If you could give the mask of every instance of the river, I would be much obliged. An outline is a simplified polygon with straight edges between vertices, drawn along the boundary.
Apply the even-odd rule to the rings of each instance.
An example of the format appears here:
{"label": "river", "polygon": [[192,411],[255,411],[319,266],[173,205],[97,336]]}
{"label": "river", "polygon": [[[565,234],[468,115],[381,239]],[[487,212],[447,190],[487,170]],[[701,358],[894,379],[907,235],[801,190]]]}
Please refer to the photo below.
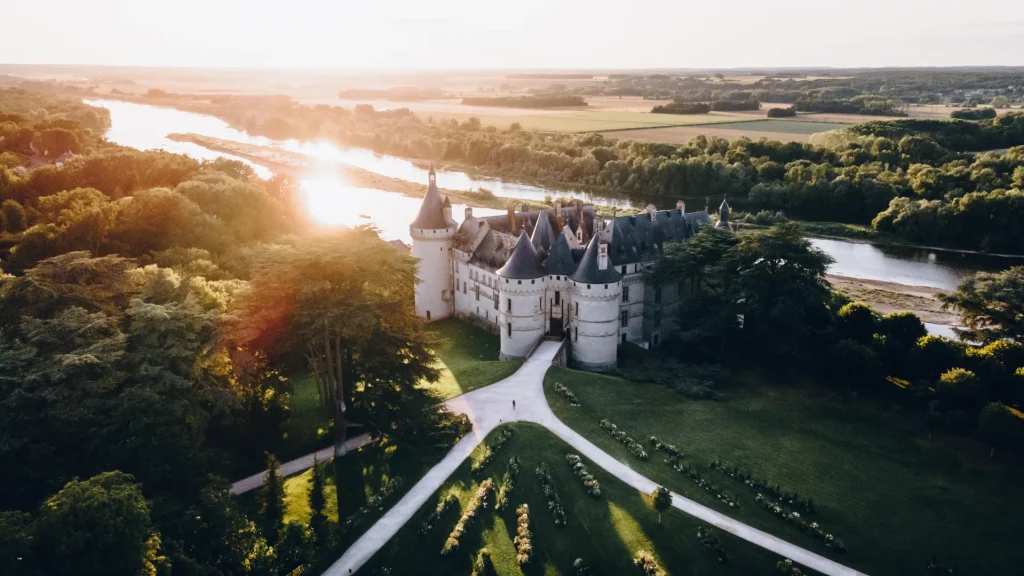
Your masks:
{"label": "river", "polygon": [[[201,160],[224,157],[240,160],[254,167],[261,177],[270,178],[271,170],[247,160],[211,150],[190,142],[175,142],[166,137],[173,133],[193,133],[215,138],[278,148],[307,155],[327,164],[347,164],[390,177],[413,182],[427,182],[426,168],[402,158],[376,154],[367,149],[343,148],[326,141],[273,140],[235,129],[219,118],[162,107],[111,100],[85,100],[88,104],[109,109],[113,125],[106,135],[111,142],[139,149],[161,149],[184,154]],[[972,254],[898,247],[886,247],[840,240],[815,238],[810,241],[835,259],[828,273],[840,276],[951,290],[966,276],[980,270],[997,270],[1021,261]],[[410,242],[408,224],[416,214],[420,201],[400,194],[352,186],[340,180],[335,171],[311,169],[300,181],[304,200],[312,216],[323,223],[350,225],[372,222],[379,228],[384,238]],[[599,204],[625,204],[614,199],[474,176],[462,171],[439,171],[437,175],[438,186],[456,190],[489,189],[498,196],[535,200],[562,194],[574,194]],[[500,214],[501,210],[473,208],[477,215]],[[455,205],[452,214],[460,221],[465,206]]]}

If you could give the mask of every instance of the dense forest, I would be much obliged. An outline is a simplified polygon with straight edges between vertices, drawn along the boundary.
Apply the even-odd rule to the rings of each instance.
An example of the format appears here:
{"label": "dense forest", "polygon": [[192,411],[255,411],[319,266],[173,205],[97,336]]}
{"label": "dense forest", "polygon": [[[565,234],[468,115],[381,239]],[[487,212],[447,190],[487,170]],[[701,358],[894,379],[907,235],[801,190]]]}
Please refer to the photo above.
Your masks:
{"label": "dense forest", "polygon": [[0,92],[0,249],[3,271],[0,275],[0,573],[13,575],[188,574],[285,574],[320,557],[331,558],[353,533],[351,522],[282,527],[280,494],[269,488],[257,517],[228,496],[228,480],[263,468],[264,453],[282,447],[282,426],[290,410],[288,374],[311,374],[318,382],[323,412],[333,415],[326,440],[344,441],[348,422],[426,455],[444,451],[466,431],[467,422],[448,413],[434,393],[414,385],[436,378],[434,338],[413,310],[414,259],[380,240],[373,228],[317,233],[297,206],[294,188],[284,179],[260,180],[247,165],[232,161],[201,162],[165,152],[142,152],[112,145],[99,136],[110,122],[104,111],[58,96],[6,89]]}
{"label": "dense forest", "polygon": [[225,96],[189,109],[215,114],[250,132],[281,138],[330,138],[342,144],[400,156],[464,163],[503,176],[539,181],[551,185],[596,189],[643,203],[672,206],[679,197],[701,207],[707,199],[728,196],[735,209],[781,211],[798,219],[875,225],[877,229],[909,241],[1006,253],[1024,253],[1024,237],[1014,231],[1024,215],[1021,190],[1024,180],[1024,114],[1015,112],[975,121],[910,119],[869,122],[824,134],[816,145],[741,138],[730,141],[700,136],[683,145],[615,140],[596,134],[539,133],[522,130],[515,125],[505,130],[482,126],[478,120],[431,122],[405,111],[376,112],[370,106],[352,111],[325,105],[305,106],[283,98]]}

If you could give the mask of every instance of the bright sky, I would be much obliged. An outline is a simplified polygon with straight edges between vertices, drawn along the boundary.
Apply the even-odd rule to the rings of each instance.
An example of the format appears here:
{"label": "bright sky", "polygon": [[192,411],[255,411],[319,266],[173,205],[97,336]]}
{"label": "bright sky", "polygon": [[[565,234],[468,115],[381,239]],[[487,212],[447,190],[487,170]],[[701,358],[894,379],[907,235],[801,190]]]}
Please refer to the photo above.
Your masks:
{"label": "bright sky", "polygon": [[1024,0],[858,0],[850,3],[833,0],[393,0],[0,0],[0,63],[369,69],[450,68],[599,68],[817,66],[850,67],[877,66],[1024,65]]}

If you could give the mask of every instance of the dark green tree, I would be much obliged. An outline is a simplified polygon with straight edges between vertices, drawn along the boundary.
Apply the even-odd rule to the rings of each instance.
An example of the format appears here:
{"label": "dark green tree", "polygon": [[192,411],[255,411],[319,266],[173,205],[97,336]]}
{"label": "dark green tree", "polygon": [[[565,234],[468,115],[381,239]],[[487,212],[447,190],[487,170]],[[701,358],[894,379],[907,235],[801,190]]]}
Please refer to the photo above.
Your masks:
{"label": "dark green tree", "polygon": [[25,230],[27,226],[27,217],[23,206],[15,200],[5,200],[0,206],[0,212],[2,215],[3,230],[12,233],[19,233]]}
{"label": "dark green tree", "polygon": [[277,543],[284,525],[284,518],[286,510],[284,501],[285,495],[284,480],[280,473],[280,463],[274,455],[268,452],[266,456],[266,468],[263,485],[260,491],[260,508],[259,512],[263,535],[269,543]]}
{"label": "dark green tree", "polygon": [[326,468],[325,463],[315,460],[312,470],[312,479],[308,499],[311,512],[309,527],[310,526],[314,548],[319,551],[326,547],[330,541],[330,526],[325,510],[327,504],[325,491],[326,483]]}
{"label": "dark green tree", "polygon": [[1022,431],[1022,420],[1015,415],[1006,405],[998,402],[988,403],[980,412],[978,419],[979,432],[984,440],[990,444],[990,457],[994,456],[997,447],[1004,446],[1020,446]]}
{"label": "dark green tree", "polygon": [[1017,266],[998,273],[989,273],[983,272],[963,281],[952,294],[940,295],[944,309],[954,309],[960,312],[964,328],[956,330],[959,336],[964,339],[988,343],[1004,338],[1009,338],[1024,344],[1024,266]]}
{"label": "dark green tree", "polygon": [[861,343],[869,343],[876,331],[876,316],[873,310],[861,302],[853,302],[842,307],[837,314],[840,329],[844,335]]}
{"label": "dark green tree", "polygon": [[658,521],[660,525],[662,521],[662,514],[671,508],[672,502],[672,495],[666,488],[659,486],[654,489],[650,495],[650,500],[653,507],[658,513]]}
{"label": "dark green tree", "polygon": [[74,480],[43,504],[34,528],[36,560],[44,574],[57,576],[62,575],[121,575],[125,576],[156,575],[156,567],[161,561],[159,554],[159,536],[155,533],[150,516],[150,505],[131,476],[118,472],[105,472],[84,481]]}

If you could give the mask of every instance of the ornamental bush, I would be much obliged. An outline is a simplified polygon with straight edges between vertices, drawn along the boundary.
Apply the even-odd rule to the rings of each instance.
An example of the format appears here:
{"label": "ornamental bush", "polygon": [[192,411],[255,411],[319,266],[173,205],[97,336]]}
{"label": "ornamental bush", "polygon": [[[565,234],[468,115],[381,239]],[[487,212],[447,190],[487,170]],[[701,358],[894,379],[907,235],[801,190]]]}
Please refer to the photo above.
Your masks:
{"label": "ornamental bush", "polygon": [[600,421],[599,425],[622,444],[636,457],[641,460],[648,460],[648,455],[641,445],[629,436],[608,419],[604,419]]}
{"label": "ornamental bush", "polygon": [[544,494],[547,500],[548,508],[552,515],[555,526],[562,526],[566,524],[566,518],[565,511],[551,476],[547,471],[543,463],[537,468],[536,473]]}
{"label": "ornamental bush", "polygon": [[588,473],[586,466],[584,465],[580,456],[575,454],[566,454],[566,461],[580,479],[590,495],[596,498],[601,496],[600,485],[598,480]]}
{"label": "ornamental bush", "polygon": [[812,513],[816,511],[812,498],[801,496],[796,492],[782,489],[779,485],[770,483],[766,479],[759,477],[748,471],[741,469],[734,465],[727,464],[716,458],[710,463],[710,467],[730,477],[759,492],[769,494],[778,499],[780,504],[797,508],[806,513]]}
{"label": "ornamental bush", "polygon": [[668,454],[674,458],[681,458],[685,455],[673,445],[663,443],[654,436],[651,436],[649,440],[654,449]]}
{"label": "ornamental bush", "polygon": [[419,533],[425,534],[431,531],[438,521],[446,512],[454,507],[458,502],[457,496],[450,493],[440,499],[434,511],[421,525]]}
{"label": "ornamental bush", "polygon": [[639,574],[646,576],[665,576],[665,573],[657,563],[652,553],[645,550],[640,550],[635,554],[633,563],[639,570]]}
{"label": "ornamental bush", "polygon": [[759,493],[755,498],[756,503],[776,516],[794,524],[803,532],[816,538],[820,541],[829,549],[838,552],[846,552],[845,543],[840,539],[835,537],[831,534],[824,531],[817,522],[808,522],[797,512],[788,509],[774,502],[770,499]]}
{"label": "ornamental bush", "polygon": [[472,464],[471,469],[471,473],[479,473],[495,458],[497,453],[511,438],[515,433],[515,427],[510,425],[501,429],[498,434],[492,442],[486,446],[487,453],[483,459]]}
{"label": "ornamental bush", "polygon": [[524,566],[529,563],[533,553],[533,549],[529,524],[529,509],[527,504],[522,504],[516,509],[517,519],[517,534],[514,541],[517,551],[517,561],[520,566]]}
{"label": "ornamental bush", "polygon": [[581,405],[578,399],[570,389],[564,385],[558,382],[556,382],[554,386],[555,391],[569,402],[570,406],[577,407]]}
{"label": "ornamental bush", "polygon": [[712,551],[717,561],[721,564],[725,564],[729,562],[729,557],[721,544],[721,542],[714,530],[708,526],[700,525],[697,530],[697,539],[705,547]]}
{"label": "ornamental bush", "polygon": [[575,576],[593,576],[593,573],[590,567],[584,562],[582,558],[577,558],[573,563],[573,567],[575,571]]}
{"label": "ornamental bush", "polygon": [[365,520],[372,513],[383,510],[385,504],[403,484],[402,479],[396,476],[390,479],[387,484],[376,493],[369,498],[364,506],[360,508],[345,520],[340,527],[342,534],[348,534]]}
{"label": "ornamental bush", "polygon": [[509,461],[505,475],[503,477],[502,482],[498,490],[496,505],[496,510],[504,510],[509,505],[509,495],[514,488],[519,478],[520,465],[517,457],[513,457]]}
{"label": "ornamental bush", "polygon": [[485,479],[480,485],[447,539],[441,551],[441,555],[447,555],[457,550],[462,536],[464,535],[466,528],[476,516],[479,509],[486,509],[489,496],[494,490],[493,480],[489,479]]}
{"label": "ornamental bush", "polygon": [[721,489],[715,484],[710,482],[703,478],[701,474],[693,466],[683,465],[676,462],[670,462],[669,465],[678,472],[688,477],[700,487],[713,495],[716,499],[732,508],[740,506],[733,496]]}
{"label": "ornamental bush", "polygon": [[496,576],[496,572],[491,558],[491,554],[488,548],[483,548],[479,551],[474,564],[474,570],[471,576]]}

